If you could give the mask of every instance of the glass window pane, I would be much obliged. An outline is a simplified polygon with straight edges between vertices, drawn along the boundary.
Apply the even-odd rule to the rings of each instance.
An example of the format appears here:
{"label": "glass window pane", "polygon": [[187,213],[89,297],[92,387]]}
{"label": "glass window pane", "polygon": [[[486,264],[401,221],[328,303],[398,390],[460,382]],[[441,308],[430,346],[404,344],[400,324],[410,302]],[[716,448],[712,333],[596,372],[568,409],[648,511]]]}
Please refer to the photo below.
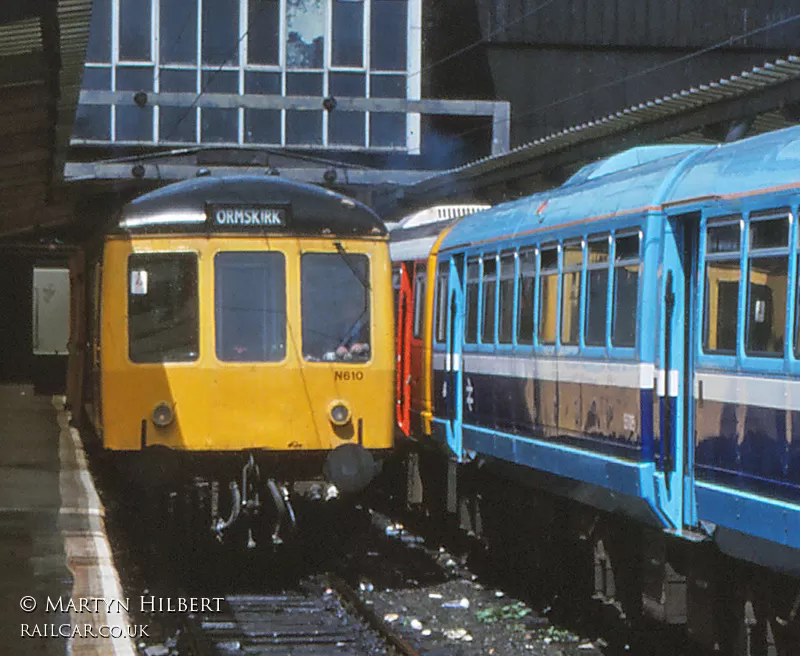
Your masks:
{"label": "glass window pane", "polygon": [[160,36],[159,41],[160,59],[162,64],[178,63],[189,64],[197,63],[197,5],[193,3],[181,3],[174,0],[160,0]]}
{"label": "glass window pane", "polygon": [[201,88],[204,93],[217,93],[238,94],[239,72],[227,70],[206,69],[202,71],[201,82]]}
{"label": "glass window pane", "polygon": [[119,60],[146,61],[151,61],[151,3],[140,0],[119,0]]}
{"label": "glass window pane", "polygon": [[202,19],[202,63],[208,65],[239,65],[239,2],[231,2],[231,0],[203,0]]}
{"label": "glass window pane", "polygon": [[508,344],[512,343],[514,324],[514,284],[515,262],[513,254],[503,254],[501,257],[499,309],[498,341],[502,344]]}
{"label": "glass window pane", "polygon": [[117,141],[153,141],[153,106],[147,106],[140,108],[137,106],[123,106],[121,105],[116,107],[116,135],[115,137]]}
{"label": "glass window pane", "polygon": [[788,268],[788,255],[773,257],[752,258],[749,263],[748,280],[748,302],[747,353],[783,355],[784,346]]}
{"label": "glass window pane", "polygon": [[608,269],[599,269],[589,270],[587,274],[587,291],[586,295],[587,317],[586,337],[585,341],[587,345],[600,346],[605,346],[608,280]]}
{"label": "glass window pane", "polygon": [[517,311],[518,318],[517,339],[517,344],[533,344],[533,324],[535,269],[535,250],[522,250],[519,255],[519,273]]}
{"label": "glass window pane", "polygon": [[86,62],[110,63],[111,39],[111,0],[93,0],[89,37],[86,54]]}
{"label": "glass window pane", "polygon": [[196,360],[198,356],[199,338],[197,268],[197,256],[192,253],[161,253],[155,254],[130,255],[128,262],[128,320],[129,354],[131,361],[139,363],[152,363]]}
{"label": "glass window pane", "polygon": [[540,299],[539,314],[539,342],[542,344],[554,344],[556,340],[557,302],[558,275],[554,273],[540,276],[540,290],[539,295]]}
{"label": "glass window pane", "polygon": [[[613,303],[614,314],[611,344],[620,347],[635,347],[638,295],[638,288],[639,266],[638,262],[624,266],[616,266],[615,271],[614,296]],[[638,253],[638,243],[636,247]]]}
{"label": "glass window pane", "polygon": [[563,265],[564,269],[574,269],[582,266],[583,256],[582,247],[580,243],[568,243],[564,245]]}
{"label": "glass window pane", "polygon": [[705,352],[724,352],[735,354],[738,323],[738,301],[740,277],[740,266],[738,260],[707,262],[706,266],[705,285],[704,348]]}
{"label": "glass window pane", "polygon": [[436,291],[436,319],[435,321],[436,329],[435,333],[437,342],[444,343],[447,337],[448,315],[448,295],[449,273],[449,267],[447,263],[444,263],[439,266]]}
{"label": "glass window pane", "polygon": [[365,142],[365,114],[362,112],[337,111],[329,113],[329,143],[333,145],[364,146]]}
{"label": "glass window pane", "polygon": [[588,249],[589,253],[588,264],[600,264],[608,262],[609,256],[609,247],[608,236],[604,236],[600,239],[595,241],[590,241]]}
{"label": "glass window pane", "polygon": [[246,252],[226,252],[215,255],[215,321],[217,358],[222,361],[245,362],[273,362],[282,360],[286,353],[286,289],[284,255],[280,253]]}
{"label": "glass window pane", "polygon": [[253,72],[249,71],[245,73],[245,92],[249,94],[277,95],[281,95],[281,73]]}
{"label": "glass window pane", "polygon": [[366,91],[366,79],[364,75],[360,73],[335,73],[331,72],[329,78],[329,87],[331,95],[335,96],[350,97],[365,97]]}
{"label": "glass window pane", "polygon": [[426,296],[426,273],[424,267],[418,267],[413,292],[414,305],[413,308],[413,324],[412,333],[414,338],[421,338],[422,336],[424,321],[424,307]]}
{"label": "glass window pane", "polygon": [[346,361],[363,362],[370,359],[370,298],[368,293],[370,276],[369,262],[367,256],[358,254],[306,253],[301,258],[302,335],[304,359],[311,361]]}
{"label": "glass window pane", "polygon": [[221,109],[203,108],[201,111],[201,143],[238,143],[238,110],[234,109]]}
{"label": "glass window pane", "polygon": [[110,106],[78,104],[73,129],[73,138],[80,139],[109,141],[111,137],[110,132],[111,128],[110,113]]}
{"label": "glass window pane", "polygon": [[750,222],[750,244],[752,250],[759,249],[787,247],[788,243],[788,238],[789,226],[787,217],[777,219],[753,221]]}
{"label": "glass window pane", "polygon": [[332,52],[332,62],[334,66],[352,66],[357,67],[362,65],[364,32],[363,28],[364,18],[364,6],[362,1],[344,0],[333,0]]}
{"label": "glass window pane", "polygon": [[378,98],[405,98],[407,94],[406,83],[406,75],[370,75],[370,96]]}
{"label": "glass window pane", "polygon": [[483,317],[481,339],[482,343],[493,343],[495,339],[496,289],[496,259],[492,256],[488,256],[483,261],[483,297],[482,301]]}
{"label": "glass window pane", "polygon": [[478,320],[479,266],[477,259],[473,259],[468,262],[467,273],[466,315],[465,330],[465,343],[476,344],[477,342]]}
{"label": "glass window pane", "polygon": [[109,90],[111,82],[111,72],[110,68],[92,68],[86,67],[83,74],[82,89],[89,90]]}
{"label": "glass window pane", "polygon": [[154,68],[149,66],[143,67],[129,67],[117,66],[116,89],[120,91],[152,91],[154,87]]}
{"label": "glass window pane", "polygon": [[178,108],[161,106],[159,113],[159,141],[166,142],[196,143],[196,132],[197,110],[193,107],[184,107]]}
{"label": "glass window pane", "polygon": [[322,111],[286,110],[286,143],[293,145],[322,145]]}
{"label": "glass window pane", "polygon": [[405,147],[406,143],[406,115],[402,113],[384,112],[380,113],[374,112],[370,114],[370,139],[372,147]]}
{"label": "glass window pane", "polygon": [[562,307],[561,340],[562,344],[571,345],[577,345],[579,337],[579,313],[581,278],[581,273],[578,269],[577,271],[567,272],[563,273],[562,288]]}
{"label": "glass window pane", "polygon": [[286,56],[286,65],[291,68],[322,68],[323,64],[324,42],[325,4],[324,0],[287,0],[286,7],[286,29],[287,33]]}
{"label": "glass window pane", "polygon": [[736,252],[740,249],[740,224],[738,222],[729,224],[719,225],[709,224],[706,237],[706,252],[710,254],[713,253]]}
{"label": "glass window pane", "polygon": [[634,259],[638,259],[639,255],[639,234],[635,235],[621,236],[616,238],[615,257],[615,261],[618,262]]}
{"label": "glass window pane", "polygon": [[269,110],[245,109],[245,141],[249,143],[272,144],[279,145],[281,142],[281,114],[280,110]]}
{"label": "glass window pane", "polygon": [[407,58],[407,0],[373,0],[371,7],[371,39],[370,50],[371,54],[370,65],[373,70],[405,70]]}
{"label": "glass window pane", "polygon": [[277,65],[279,61],[279,29],[280,17],[279,13],[280,5],[279,0],[248,0],[248,24],[247,49],[248,64]]}
{"label": "glass window pane", "polygon": [[289,73],[286,77],[286,94],[292,96],[319,96],[322,94],[323,82],[323,78],[321,74],[315,73]]}
{"label": "glass window pane", "polygon": [[159,85],[160,91],[169,92],[197,92],[197,75],[195,70],[178,70],[161,68],[159,75]]}

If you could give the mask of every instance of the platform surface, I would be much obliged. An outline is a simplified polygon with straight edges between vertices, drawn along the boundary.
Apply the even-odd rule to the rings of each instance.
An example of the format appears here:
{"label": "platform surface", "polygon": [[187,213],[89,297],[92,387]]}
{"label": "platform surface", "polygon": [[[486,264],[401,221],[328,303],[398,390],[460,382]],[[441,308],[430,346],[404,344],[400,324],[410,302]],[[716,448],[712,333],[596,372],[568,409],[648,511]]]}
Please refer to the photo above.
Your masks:
{"label": "platform surface", "polygon": [[69,426],[69,416],[51,396],[35,396],[31,386],[0,385],[0,579],[4,588],[0,605],[0,653],[18,655],[36,654],[51,655],[131,656],[136,653],[132,643],[124,633],[129,620],[126,615],[107,613],[103,603],[93,603],[92,612],[75,612],[83,599],[123,599],[104,528],[103,509],[87,467],[85,455],[77,431]]}

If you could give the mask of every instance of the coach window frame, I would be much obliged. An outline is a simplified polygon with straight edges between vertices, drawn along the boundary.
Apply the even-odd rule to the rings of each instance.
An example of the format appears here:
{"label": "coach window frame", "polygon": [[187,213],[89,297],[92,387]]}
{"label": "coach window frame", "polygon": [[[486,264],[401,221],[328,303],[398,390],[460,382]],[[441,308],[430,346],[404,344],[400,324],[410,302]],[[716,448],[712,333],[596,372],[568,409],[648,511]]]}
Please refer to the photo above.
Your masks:
{"label": "coach window frame", "polygon": [[423,338],[424,330],[424,306],[426,301],[427,289],[427,264],[423,263],[416,263],[414,267],[414,280],[412,293],[414,299],[413,312],[412,339],[419,340]]}
{"label": "coach window frame", "polygon": [[[742,342],[743,354],[742,362],[744,367],[754,366],[760,371],[779,373],[785,370],[784,364],[789,352],[791,331],[787,322],[789,316],[792,281],[790,276],[792,233],[793,224],[792,215],[787,205],[771,208],[752,210],[746,214],[747,236],[746,252],[744,259],[745,304],[739,310],[743,326]],[[754,351],[749,349],[748,341],[750,336],[751,322],[750,304],[751,300],[750,277],[752,262],[759,259],[776,258],[784,258],[786,267],[785,281],[786,289],[784,300],[783,333],[783,342],[780,351]],[[761,248],[753,246],[754,229],[760,222],[785,219],[786,223],[786,238],[784,246]]]}
{"label": "coach window frame", "polygon": [[[560,300],[561,246],[560,242],[551,241],[541,245],[538,250],[537,285],[535,336],[535,341],[537,352],[554,354],[559,346],[560,328]],[[555,312],[555,322],[552,342],[546,342],[542,340],[542,323],[543,315],[541,305],[542,295],[542,286],[545,276],[555,276],[555,288],[556,296],[554,308]],[[554,250],[556,258],[554,265],[548,265],[546,269],[543,262],[544,254]]]}
{"label": "coach window frame", "polygon": [[[585,241],[584,237],[564,239],[562,248],[560,284],[560,300],[559,315],[560,319],[559,330],[559,344],[563,353],[577,355],[580,350],[583,320],[583,309],[582,305],[583,291],[583,274],[585,267]],[[576,332],[574,341],[565,342],[563,333],[565,322],[564,312],[566,307],[564,291],[567,274],[577,274],[578,294],[574,320],[577,324]],[[572,250],[576,245],[579,249],[580,255],[580,263],[566,264],[567,251]]]}
{"label": "coach window frame", "polygon": [[[480,300],[478,340],[478,351],[494,351],[497,340],[497,325],[498,293],[499,265],[496,251],[482,253],[480,258],[481,268],[479,300]],[[494,296],[491,300],[492,304],[491,313],[493,320],[491,335],[484,335],[485,323],[487,316],[485,305],[487,289],[487,282],[494,283]],[[486,262],[491,261],[494,267],[494,272],[490,274],[488,280]]]}
{"label": "coach window frame", "polygon": [[[536,329],[536,301],[538,258],[538,248],[532,244],[520,245],[516,251],[516,259],[517,265],[516,272],[515,293],[514,338],[514,346],[527,352],[532,352],[535,343]],[[521,280],[524,277],[532,280],[530,315],[529,313],[530,324],[529,341],[521,342],[520,337],[521,322],[520,317],[520,308]],[[522,266],[523,254],[531,254],[532,270],[529,275],[523,276],[523,270]]]}
{"label": "coach window frame", "polygon": [[449,321],[448,294],[449,286],[450,264],[450,260],[439,260],[437,264],[437,270],[434,294],[434,324],[433,339],[434,343],[441,345],[446,344]]}
{"label": "coach window frame", "polygon": [[[704,211],[701,219],[700,232],[698,243],[698,279],[696,288],[698,300],[697,308],[700,315],[697,323],[698,327],[696,341],[697,363],[698,367],[720,367],[734,370],[743,356],[743,329],[741,318],[742,308],[745,301],[743,297],[745,293],[744,248],[747,237],[745,219],[738,208],[724,207],[712,212]],[[709,350],[706,345],[706,321],[709,314],[707,304],[708,293],[707,284],[707,267],[709,262],[735,260],[739,263],[739,285],[736,309],[737,324],[733,351]],[[733,251],[708,254],[708,229],[723,225],[739,224],[739,245],[735,258],[731,255]]]}
{"label": "coach window frame", "polygon": [[[610,308],[610,301],[612,250],[613,241],[611,232],[590,233],[585,239],[586,243],[584,261],[584,279],[583,321],[581,341],[581,347],[584,353],[604,358],[610,344],[609,317],[611,313]],[[588,306],[590,302],[589,289],[590,277],[593,271],[605,271],[605,297],[602,338],[602,343],[588,343],[590,312]],[[606,257],[604,262],[594,263],[590,262],[592,244],[604,243],[606,247],[605,253]]]}
{"label": "coach window frame", "polygon": [[[637,224],[633,226],[620,228],[614,231],[612,242],[612,252],[609,259],[612,268],[609,289],[609,299],[607,331],[607,343],[609,347],[609,352],[612,356],[634,358],[640,345],[639,333],[640,329],[640,316],[644,262],[642,257],[644,238],[644,232],[643,227]],[[617,295],[618,271],[633,263],[633,258],[626,257],[617,261],[617,249],[618,241],[635,236],[638,239],[636,261],[637,269],[635,317],[633,328],[633,345],[619,345],[614,342],[618,308]]]}
{"label": "coach window frame", "polygon": [[[480,334],[481,292],[482,267],[480,254],[475,253],[465,253],[466,257],[464,288],[464,312],[463,333],[462,337],[465,350],[469,350],[474,346],[477,351],[478,339],[478,335]],[[475,330],[474,337],[470,340],[470,285],[474,286],[476,295],[475,312]],[[474,277],[470,276],[470,265],[474,265],[477,275]]]}
{"label": "coach window frame", "polygon": [[[518,262],[517,250],[512,247],[505,247],[498,254],[498,291],[496,332],[497,336],[497,349],[505,351],[512,350],[516,342],[516,293]],[[504,314],[504,297],[503,293],[504,283],[511,281],[510,294],[510,309],[506,304],[505,309],[511,313],[507,315],[508,329],[508,340],[504,342],[502,330],[504,326],[503,318]],[[510,271],[507,270],[510,260]],[[506,266],[504,271],[504,262]]]}
{"label": "coach window frame", "polygon": [[[131,252],[126,256],[125,277],[126,282],[125,325],[126,357],[129,364],[138,366],[145,365],[192,365],[200,360],[203,347],[204,335],[202,299],[203,299],[202,288],[205,284],[202,280],[204,273],[201,267],[201,260],[200,253],[194,250],[153,251]],[[139,295],[131,292],[131,277],[134,270],[134,261],[146,258],[151,261],[155,259],[166,261],[169,257],[174,261],[191,258],[192,270],[194,285],[194,316],[195,324],[194,345],[196,349],[185,356],[166,359],[164,357],[147,359],[143,359],[141,355],[134,357],[134,353],[139,354],[138,350],[133,349],[134,342],[131,327],[131,320],[133,313],[131,308],[132,298]],[[143,295],[154,296],[151,291]],[[169,286],[174,287],[174,280]],[[146,286],[152,283],[148,280]]]}

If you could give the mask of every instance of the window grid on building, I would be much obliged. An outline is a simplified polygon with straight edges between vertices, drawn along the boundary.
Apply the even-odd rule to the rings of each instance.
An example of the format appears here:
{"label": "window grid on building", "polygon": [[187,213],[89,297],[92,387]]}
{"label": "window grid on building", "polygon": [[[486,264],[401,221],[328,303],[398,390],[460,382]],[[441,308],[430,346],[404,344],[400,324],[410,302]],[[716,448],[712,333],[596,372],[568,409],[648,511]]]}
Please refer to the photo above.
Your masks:
{"label": "window grid on building", "polygon": [[345,149],[419,150],[419,115],[396,112],[324,111],[321,98],[420,98],[420,40],[421,0],[129,0],[95,0],[83,89],[137,93],[234,94],[320,97],[320,109],[256,109],[237,107],[199,107],[182,101],[181,106],[127,105],[79,105],[74,138],[77,143],[129,143],[246,145],[250,144]]}

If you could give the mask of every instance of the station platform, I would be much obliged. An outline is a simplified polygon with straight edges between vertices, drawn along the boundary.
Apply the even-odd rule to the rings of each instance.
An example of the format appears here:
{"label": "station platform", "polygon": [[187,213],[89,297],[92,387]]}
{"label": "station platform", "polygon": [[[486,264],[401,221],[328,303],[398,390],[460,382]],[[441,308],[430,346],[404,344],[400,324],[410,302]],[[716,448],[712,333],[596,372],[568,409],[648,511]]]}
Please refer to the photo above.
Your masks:
{"label": "station platform", "polygon": [[134,656],[137,648],[128,636],[128,616],[114,601],[124,599],[104,526],[104,510],[87,467],[86,457],[77,431],[69,426],[69,416],[58,397],[36,396],[32,386],[0,385],[0,581],[4,587],[0,609],[0,644],[2,653],[18,655]]}

